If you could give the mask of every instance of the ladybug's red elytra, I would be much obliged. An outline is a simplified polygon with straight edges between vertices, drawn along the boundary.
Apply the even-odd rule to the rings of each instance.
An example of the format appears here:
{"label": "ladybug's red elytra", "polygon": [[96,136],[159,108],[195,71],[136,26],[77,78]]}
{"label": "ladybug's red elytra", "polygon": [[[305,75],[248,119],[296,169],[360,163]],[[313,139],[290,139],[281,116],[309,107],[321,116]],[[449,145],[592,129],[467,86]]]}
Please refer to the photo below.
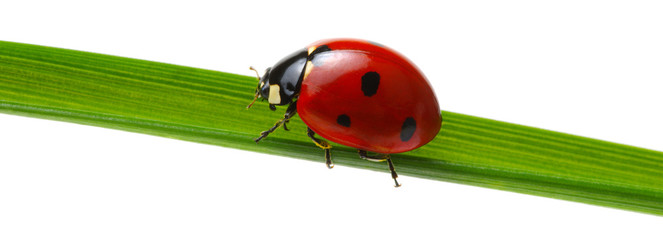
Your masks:
{"label": "ladybug's red elytra", "polygon": [[[257,143],[282,125],[286,131],[289,119],[299,112],[300,117],[307,126],[307,133],[314,143],[325,151],[325,160],[329,168],[333,167],[330,150],[331,146],[327,141],[315,137],[315,133],[333,142],[358,149],[360,158],[374,161],[387,162],[396,186],[400,186],[390,155],[415,149],[431,141],[439,132],[442,120],[438,102],[429,82],[414,64],[395,51],[374,42],[354,39],[331,39],[317,42],[286,57],[267,70],[262,78],[258,75],[259,83],[255,93],[254,103],[259,97],[268,100],[270,109],[275,110],[275,105],[288,105],[285,116],[272,127],[255,139]],[[367,155],[370,151],[377,155]]]}

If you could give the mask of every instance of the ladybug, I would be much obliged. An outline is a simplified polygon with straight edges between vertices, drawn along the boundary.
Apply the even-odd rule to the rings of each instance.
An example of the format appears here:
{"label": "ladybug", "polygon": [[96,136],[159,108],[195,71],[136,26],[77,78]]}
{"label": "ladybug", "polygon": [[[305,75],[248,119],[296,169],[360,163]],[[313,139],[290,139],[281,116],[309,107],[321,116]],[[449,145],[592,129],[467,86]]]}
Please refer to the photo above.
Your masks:
{"label": "ladybug", "polygon": [[[442,121],[438,102],[430,83],[417,67],[403,56],[395,51],[377,43],[355,39],[332,39],[319,41],[297,51],[281,60],[272,67],[267,69],[262,78],[254,68],[259,82],[255,92],[255,96],[248,108],[259,98],[268,100],[270,109],[275,110],[277,105],[288,105],[285,115],[271,128],[262,132],[255,142],[257,143],[282,125],[288,131],[286,124],[298,112],[300,117],[307,126],[307,134],[316,145],[324,150],[327,168],[332,168],[331,145],[325,140],[316,137],[317,134],[330,141],[357,149],[360,158],[373,161],[387,162],[396,187],[400,186],[390,155],[415,149],[431,141],[439,132]],[[369,156],[368,152],[376,153]]]}

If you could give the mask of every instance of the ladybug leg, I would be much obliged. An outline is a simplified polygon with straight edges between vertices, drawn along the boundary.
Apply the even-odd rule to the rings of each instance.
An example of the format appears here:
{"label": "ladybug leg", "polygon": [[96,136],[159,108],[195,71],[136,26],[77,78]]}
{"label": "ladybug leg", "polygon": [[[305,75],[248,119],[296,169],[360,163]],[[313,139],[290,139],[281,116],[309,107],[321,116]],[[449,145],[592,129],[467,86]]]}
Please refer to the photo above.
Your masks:
{"label": "ladybug leg", "polygon": [[296,113],[296,102],[292,102],[288,107],[284,116],[285,117],[281,119],[276,123],[269,129],[260,133],[262,134],[257,138],[253,140],[257,143],[264,138],[274,131],[282,125],[283,125],[286,130],[288,130],[285,124],[289,122],[289,119],[295,115]]}
{"label": "ladybug leg", "polygon": [[284,130],[289,131],[291,130],[285,125],[288,123],[289,123],[289,118],[287,119],[285,119],[282,125],[283,125]]}
{"label": "ladybug leg", "polygon": [[393,179],[395,183],[395,187],[401,187],[401,183],[400,185],[397,180],[398,176],[395,170],[393,163],[389,154],[380,154],[372,156],[367,156],[367,151],[358,149],[358,153],[360,158],[363,159],[376,162],[382,162],[386,161],[390,170],[392,178]]}
{"label": "ladybug leg", "polygon": [[331,158],[331,151],[330,153],[331,146],[327,141],[320,139],[319,139],[315,137],[315,133],[309,128],[307,128],[307,134],[318,147],[322,148],[325,152],[325,162],[328,168],[330,169],[334,167],[334,165]]}

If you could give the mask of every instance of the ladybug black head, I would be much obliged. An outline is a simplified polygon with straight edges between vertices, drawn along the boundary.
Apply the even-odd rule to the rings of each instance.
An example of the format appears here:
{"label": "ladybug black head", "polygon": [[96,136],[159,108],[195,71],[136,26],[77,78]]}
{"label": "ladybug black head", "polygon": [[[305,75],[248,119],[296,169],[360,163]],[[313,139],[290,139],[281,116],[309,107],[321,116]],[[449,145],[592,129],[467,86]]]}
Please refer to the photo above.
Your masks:
{"label": "ladybug black head", "polygon": [[[271,68],[267,68],[265,73],[262,78],[260,76],[257,71],[252,67],[250,69],[256,72],[257,77],[259,81],[258,85],[256,88],[253,101],[246,107],[249,108],[254,104],[256,100],[260,98],[263,102],[265,99],[270,100],[270,89],[277,90],[272,93],[272,97],[271,101],[274,101],[274,96],[281,96],[278,85],[271,88],[269,87],[271,86],[269,82],[270,76]],[[269,107],[272,111],[276,110],[275,106],[276,105],[270,102]],[[281,103],[277,105],[282,105]]]}
{"label": "ladybug black head", "polygon": [[264,99],[269,99],[270,86],[269,81],[269,77],[271,70],[271,68],[267,68],[265,73],[262,78],[259,79],[259,84],[257,89],[256,90],[256,94],[259,94],[259,98],[260,97]]}
{"label": "ladybug black head", "polygon": [[251,107],[259,97],[261,100],[263,100],[268,96],[269,90],[268,78],[271,68],[267,68],[265,75],[261,78],[257,70],[252,67],[248,68],[256,73],[256,76],[259,81],[258,85],[255,90],[254,97],[253,101],[246,107],[247,109]]}
{"label": "ladybug black head", "polygon": [[[253,101],[246,108],[250,108],[253,104],[259,97],[263,102],[266,98],[271,101],[269,106],[272,111],[277,110],[272,102],[274,100],[274,96],[280,96],[280,92],[278,91],[279,87],[277,86],[271,87],[269,83],[271,68],[267,68],[265,73],[263,77],[261,78],[256,70],[251,66],[250,69],[255,71],[257,75],[259,82],[256,88]],[[276,90],[276,92],[272,93],[272,99],[270,100],[270,89]]]}
{"label": "ladybug black head", "polygon": [[[304,49],[294,53],[275,64],[272,68],[268,68],[262,78],[258,77],[260,81],[256,89],[254,101],[258,98],[267,99],[270,105],[270,109],[275,110],[275,105],[286,105],[292,103],[294,99],[298,96],[299,90],[303,76],[303,74],[307,59],[307,51]],[[252,102],[248,107],[249,107],[254,103]]]}

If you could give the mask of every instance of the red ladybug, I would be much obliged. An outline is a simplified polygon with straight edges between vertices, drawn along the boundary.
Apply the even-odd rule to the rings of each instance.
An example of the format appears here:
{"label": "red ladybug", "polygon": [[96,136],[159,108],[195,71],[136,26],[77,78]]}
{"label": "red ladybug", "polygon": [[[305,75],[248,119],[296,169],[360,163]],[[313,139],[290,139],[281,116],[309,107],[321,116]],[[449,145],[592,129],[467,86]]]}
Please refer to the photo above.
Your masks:
{"label": "red ladybug", "polygon": [[[407,59],[395,51],[373,42],[353,39],[332,39],[317,42],[286,57],[267,70],[262,78],[258,75],[259,84],[256,90],[254,101],[259,98],[268,99],[270,109],[275,110],[275,105],[288,105],[284,118],[279,121],[270,129],[261,133],[255,141],[258,142],[282,125],[287,130],[286,124],[298,111],[301,118],[308,127],[307,132],[314,143],[325,151],[326,164],[329,168],[333,167],[330,151],[331,145],[326,141],[315,137],[316,133],[324,138],[337,143],[358,149],[360,158],[375,161],[387,161],[396,186],[400,186],[389,154],[413,150],[431,141],[437,134],[441,126],[441,118],[439,105],[430,84],[422,73]],[[370,157],[366,152],[378,153]]]}

